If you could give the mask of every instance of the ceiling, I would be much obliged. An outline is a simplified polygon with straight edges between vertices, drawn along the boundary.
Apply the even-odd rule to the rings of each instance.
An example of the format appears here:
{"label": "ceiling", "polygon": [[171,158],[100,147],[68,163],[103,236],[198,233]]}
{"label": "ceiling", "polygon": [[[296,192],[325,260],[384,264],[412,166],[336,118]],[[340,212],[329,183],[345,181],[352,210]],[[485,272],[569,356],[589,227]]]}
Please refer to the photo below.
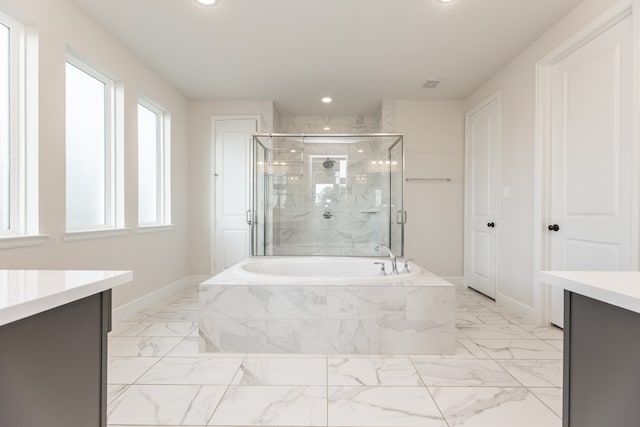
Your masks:
{"label": "ceiling", "polygon": [[[248,100],[273,99],[281,114],[323,115],[373,114],[382,99],[423,100],[434,99],[464,99],[580,2],[582,0],[455,0],[451,3],[441,3],[435,0],[220,0],[218,5],[209,8],[192,0],[72,0],[190,99]],[[446,79],[437,89],[425,89],[421,86],[427,78]],[[334,102],[330,106],[319,102],[322,96],[333,96]]]}

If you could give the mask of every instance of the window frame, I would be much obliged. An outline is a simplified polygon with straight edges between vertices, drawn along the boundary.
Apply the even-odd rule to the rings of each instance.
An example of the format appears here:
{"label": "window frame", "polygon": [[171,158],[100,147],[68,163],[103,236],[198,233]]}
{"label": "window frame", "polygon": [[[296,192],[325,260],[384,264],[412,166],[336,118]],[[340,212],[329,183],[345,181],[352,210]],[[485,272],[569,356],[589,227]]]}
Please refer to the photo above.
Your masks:
{"label": "window frame", "polygon": [[140,150],[140,135],[138,131],[138,228],[140,232],[155,230],[160,231],[171,229],[171,181],[170,177],[171,171],[171,142],[170,113],[163,107],[145,97],[139,97],[136,110],[137,114],[137,125],[140,126],[139,113],[139,108],[143,107],[156,115],[156,142],[155,140],[156,151],[156,222],[150,223],[142,223],[140,220]]}
{"label": "window frame", "polygon": [[13,236],[21,234],[21,204],[22,194],[21,177],[22,173],[21,162],[22,158],[21,152],[19,120],[20,110],[19,101],[21,94],[20,70],[21,68],[19,50],[21,27],[18,23],[5,15],[0,14],[0,23],[8,29],[9,35],[8,58],[9,62],[8,67],[9,76],[8,87],[9,95],[8,110],[9,118],[8,122],[9,128],[8,148],[9,152],[9,184],[8,188],[9,210],[9,230],[0,230],[0,236]]}
{"label": "window frame", "polygon": [[[67,219],[67,213],[65,207],[65,240],[75,240],[87,238],[109,237],[111,231],[121,234],[124,229],[124,216],[123,165],[121,128],[121,106],[122,88],[116,79],[68,47],[65,63],[72,66],[104,84],[105,109],[104,126],[105,181],[104,210],[104,224],[98,224],[78,226],[69,226]],[[65,153],[68,148],[65,138]],[[68,193],[65,198],[65,206],[68,197]],[[67,170],[65,168],[65,183]],[[67,88],[65,85],[65,97]]]}
{"label": "window frame", "polygon": [[0,23],[9,29],[9,148],[10,158],[9,213],[9,230],[0,230],[0,249],[5,249],[44,244],[47,236],[39,233],[38,161],[38,35],[35,29],[26,25],[0,10]]}

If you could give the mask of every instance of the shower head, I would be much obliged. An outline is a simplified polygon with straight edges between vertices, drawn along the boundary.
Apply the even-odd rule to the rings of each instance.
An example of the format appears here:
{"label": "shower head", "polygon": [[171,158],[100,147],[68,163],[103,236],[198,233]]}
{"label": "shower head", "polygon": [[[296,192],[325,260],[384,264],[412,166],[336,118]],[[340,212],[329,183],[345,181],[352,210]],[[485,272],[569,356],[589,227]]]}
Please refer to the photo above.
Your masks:
{"label": "shower head", "polygon": [[327,158],[322,164],[322,166],[326,169],[330,169],[334,167],[335,161],[330,159],[331,158]]}

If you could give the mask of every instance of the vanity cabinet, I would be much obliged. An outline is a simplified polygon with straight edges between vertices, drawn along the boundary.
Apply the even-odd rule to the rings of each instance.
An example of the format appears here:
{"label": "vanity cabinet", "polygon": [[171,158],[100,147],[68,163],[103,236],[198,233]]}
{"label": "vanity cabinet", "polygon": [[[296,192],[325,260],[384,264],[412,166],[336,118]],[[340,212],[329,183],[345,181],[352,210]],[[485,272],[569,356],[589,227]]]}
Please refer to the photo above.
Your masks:
{"label": "vanity cabinet", "polygon": [[545,272],[542,276],[544,282],[564,288],[564,352],[563,375],[563,427],[636,427],[640,425],[640,406],[637,401],[640,394],[640,272]]}
{"label": "vanity cabinet", "polygon": [[[76,287],[73,300],[42,311],[35,308],[36,313],[11,321],[0,326],[0,426],[23,427],[106,427],[107,381],[107,334],[111,328],[111,288],[98,291],[90,290],[87,296]],[[13,286],[14,294],[21,291]],[[8,303],[4,308],[8,311]],[[8,294],[13,294],[10,288]]]}

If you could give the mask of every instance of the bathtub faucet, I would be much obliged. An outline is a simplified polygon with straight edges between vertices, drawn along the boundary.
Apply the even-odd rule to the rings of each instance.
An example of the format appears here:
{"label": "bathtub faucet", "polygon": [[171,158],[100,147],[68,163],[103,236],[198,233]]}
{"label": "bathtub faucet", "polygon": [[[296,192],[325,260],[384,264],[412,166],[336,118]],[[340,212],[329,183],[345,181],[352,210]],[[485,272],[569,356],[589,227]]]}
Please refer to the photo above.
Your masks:
{"label": "bathtub faucet", "polygon": [[392,253],[391,249],[386,245],[382,243],[375,247],[376,252],[377,250],[378,252],[379,248],[384,248],[387,252],[390,258],[391,262],[392,270],[392,274],[396,275],[399,274],[397,267],[397,260],[396,256]]}

